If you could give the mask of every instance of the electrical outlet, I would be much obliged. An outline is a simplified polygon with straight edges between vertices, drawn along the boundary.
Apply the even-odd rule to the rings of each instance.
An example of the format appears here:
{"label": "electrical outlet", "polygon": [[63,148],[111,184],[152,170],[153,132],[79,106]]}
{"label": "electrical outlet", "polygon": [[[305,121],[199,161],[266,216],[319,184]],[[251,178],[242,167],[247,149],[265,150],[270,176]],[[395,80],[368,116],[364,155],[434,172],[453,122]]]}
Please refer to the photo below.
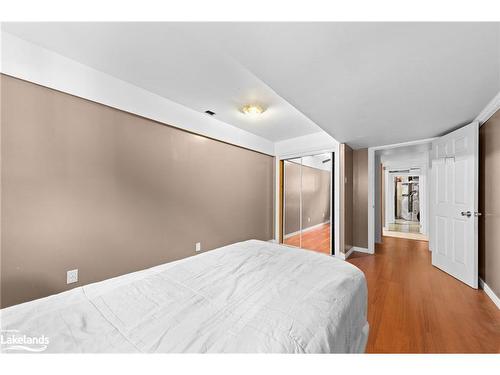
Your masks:
{"label": "electrical outlet", "polygon": [[78,269],[74,269],[74,270],[67,271],[67,284],[74,283],[76,283],[78,280]]}
{"label": "electrical outlet", "polygon": [[312,221],[311,220],[311,219],[312,218],[308,217],[308,222]]}
{"label": "electrical outlet", "polygon": [[195,249],[196,252],[200,252],[201,250],[201,244],[199,241],[197,244],[196,242]]}

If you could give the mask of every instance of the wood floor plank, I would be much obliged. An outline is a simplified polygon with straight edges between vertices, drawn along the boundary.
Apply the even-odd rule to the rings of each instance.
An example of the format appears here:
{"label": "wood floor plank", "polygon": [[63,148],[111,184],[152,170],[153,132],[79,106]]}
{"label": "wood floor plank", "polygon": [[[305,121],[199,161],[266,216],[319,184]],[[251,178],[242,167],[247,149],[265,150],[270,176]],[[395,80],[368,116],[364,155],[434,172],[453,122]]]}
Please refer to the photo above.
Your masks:
{"label": "wood floor plank", "polygon": [[355,253],[347,260],[365,272],[368,285],[368,320],[370,324],[370,332],[366,352],[371,353],[500,353],[500,311],[483,291],[473,289],[432,265],[428,242],[389,237],[383,237],[383,244],[377,246],[375,255]]}
{"label": "wood floor plank", "polygon": [[330,224],[323,224],[321,226],[287,238],[284,241],[285,244],[293,246],[300,247],[304,249],[311,250],[324,253],[329,255],[331,254],[330,245]]}

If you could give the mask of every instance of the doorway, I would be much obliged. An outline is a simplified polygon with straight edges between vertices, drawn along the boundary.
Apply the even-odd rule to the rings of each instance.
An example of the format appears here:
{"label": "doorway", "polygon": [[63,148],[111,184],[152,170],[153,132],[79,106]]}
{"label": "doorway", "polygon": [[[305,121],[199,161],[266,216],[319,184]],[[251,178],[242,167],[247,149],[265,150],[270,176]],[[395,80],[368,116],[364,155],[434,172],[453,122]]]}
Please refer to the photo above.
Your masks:
{"label": "doorway", "polygon": [[[424,227],[429,239],[428,249],[432,252],[432,265],[442,270],[473,288],[478,288],[478,219],[481,214],[478,210],[478,160],[479,148],[478,141],[479,125],[477,121],[437,138],[408,142],[401,144],[368,148],[368,252],[375,253],[375,244],[382,244],[382,237],[379,231],[381,221],[380,206],[377,190],[383,185],[379,181],[381,174],[376,173],[379,166],[388,164],[384,156],[390,157],[398,155],[398,164],[412,165],[411,169],[420,168],[419,189],[420,200],[426,197],[426,203],[420,205],[420,221],[427,216]],[[422,165],[417,148],[424,147],[425,161]],[[401,157],[402,149],[407,155],[406,159]],[[422,177],[428,176],[427,183],[423,183]],[[426,195],[422,190],[427,184]],[[425,213],[421,212],[425,207]]]}
{"label": "doorway", "polygon": [[425,217],[421,214],[425,211],[422,207],[422,204],[425,200],[425,181],[424,177],[414,172],[421,172],[418,168],[414,170],[385,170],[386,176],[382,180],[385,186],[382,187],[382,191],[386,189],[382,198],[383,200],[382,209],[384,213],[383,232],[383,236],[396,237],[427,241],[428,239],[423,230],[423,224],[425,224]]}
{"label": "doorway", "polygon": [[424,241],[428,241],[429,231],[429,162],[432,145],[432,139],[427,139],[408,143],[370,148],[368,154],[368,253],[375,253],[375,243],[381,244],[384,237],[396,237]]}
{"label": "doorway", "polygon": [[332,187],[333,153],[321,153],[317,154],[282,160],[282,243],[286,245],[319,252],[332,255],[332,222],[333,202]]}

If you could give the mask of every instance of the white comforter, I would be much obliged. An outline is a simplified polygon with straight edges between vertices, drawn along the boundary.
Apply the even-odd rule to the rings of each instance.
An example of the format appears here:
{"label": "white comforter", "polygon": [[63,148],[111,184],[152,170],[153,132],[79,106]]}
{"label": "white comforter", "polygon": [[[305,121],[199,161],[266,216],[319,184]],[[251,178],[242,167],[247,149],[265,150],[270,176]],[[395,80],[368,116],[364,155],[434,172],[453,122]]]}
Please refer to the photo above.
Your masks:
{"label": "white comforter", "polygon": [[19,335],[39,336],[44,335],[50,340],[45,352],[272,352],[305,353],[355,352],[364,350],[367,333],[366,311],[367,307],[367,288],[363,273],[351,264],[323,254],[286,247],[262,241],[252,240],[234,244],[175,262],[81,287],[56,295],[1,310],[1,330],[17,330]]}

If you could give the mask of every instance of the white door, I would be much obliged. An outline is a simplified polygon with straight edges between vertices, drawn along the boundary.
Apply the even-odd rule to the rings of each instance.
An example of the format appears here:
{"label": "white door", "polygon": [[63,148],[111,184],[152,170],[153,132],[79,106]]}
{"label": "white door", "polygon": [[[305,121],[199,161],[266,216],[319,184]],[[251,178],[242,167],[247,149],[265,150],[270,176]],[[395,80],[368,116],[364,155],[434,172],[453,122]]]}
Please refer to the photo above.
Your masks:
{"label": "white door", "polygon": [[478,281],[478,177],[478,123],[475,122],[433,141],[432,150],[431,205],[432,224],[431,232],[432,264],[470,286],[477,289]]}

